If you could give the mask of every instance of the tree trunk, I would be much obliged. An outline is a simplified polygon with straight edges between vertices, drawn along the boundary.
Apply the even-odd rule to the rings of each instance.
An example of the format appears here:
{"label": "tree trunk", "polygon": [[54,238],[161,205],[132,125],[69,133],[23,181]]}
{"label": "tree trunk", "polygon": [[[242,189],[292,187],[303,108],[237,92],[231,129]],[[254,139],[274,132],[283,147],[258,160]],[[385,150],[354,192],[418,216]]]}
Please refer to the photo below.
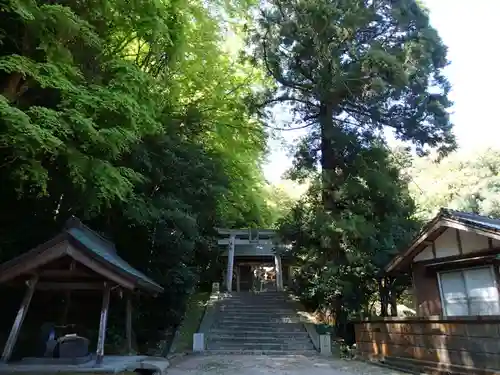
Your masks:
{"label": "tree trunk", "polygon": [[322,193],[322,202],[326,211],[330,213],[334,208],[334,196],[332,187],[333,183],[333,176],[335,172],[335,152],[333,143],[333,126],[334,126],[332,117],[333,113],[331,106],[327,105],[321,105],[320,110],[321,142]]}
{"label": "tree trunk", "polygon": [[14,101],[17,97],[18,95],[18,91],[22,81],[22,74],[18,72],[13,72],[15,73],[12,73],[8,76],[7,81],[2,90],[2,95],[10,102]]}
{"label": "tree trunk", "polygon": [[379,290],[381,309],[381,316],[388,316],[388,299],[389,301],[388,291],[386,283],[386,279],[383,277],[378,280]]}
{"label": "tree trunk", "polygon": [[[336,155],[334,145],[334,134],[333,111],[333,107],[324,101],[320,106],[319,120],[321,129],[321,161],[322,185],[322,201],[325,212],[334,220],[335,214],[335,200],[334,175],[336,171]],[[345,258],[337,240],[331,236],[323,236],[321,245],[323,255],[328,259],[333,260],[339,264],[344,264]],[[335,321],[337,325],[342,314],[342,296],[340,295],[335,297],[332,303],[332,308]]]}
{"label": "tree trunk", "polygon": [[[28,87],[22,73],[18,72],[13,72],[8,75],[5,84],[2,82],[0,82],[0,93],[10,102],[12,102],[19,98],[27,89]],[[29,36],[27,31],[25,31],[21,43],[21,47],[18,53],[22,55],[26,55],[29,50]]]}
{"label": "tree trunk", "polygon": [[[333,221],[340,211],[336,186],[339,183],[337,174],[339,165],[338,151],[335,139],[336,129],[333,119],[333,105],[324,103],[320,107],[319,119],[321,130],[321,153],[322,193],[322,203],[326,214],[330,216]],[[340,265],[346,263],[346,256],[337,239],[330,237],[322,239],[323,254],[327,255],[328,260],[333,260]]]}

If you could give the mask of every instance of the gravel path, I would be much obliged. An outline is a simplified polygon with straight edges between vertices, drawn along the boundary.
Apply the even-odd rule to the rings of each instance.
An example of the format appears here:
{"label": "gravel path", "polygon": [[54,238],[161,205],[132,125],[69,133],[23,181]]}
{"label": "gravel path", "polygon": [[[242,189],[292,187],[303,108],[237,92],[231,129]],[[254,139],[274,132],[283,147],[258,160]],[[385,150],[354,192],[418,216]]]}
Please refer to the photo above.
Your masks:
{"label": "gravel path", "polygon": [[403,373],[358,361],[351,360],[329,359],[321,357],[306,357],[298,355],[282,356],[204,355],[198,356],[194,355],[185,357],[173,365],[168,371],[168,375],[269,375],[273,374],[286,375],[403,375]]}

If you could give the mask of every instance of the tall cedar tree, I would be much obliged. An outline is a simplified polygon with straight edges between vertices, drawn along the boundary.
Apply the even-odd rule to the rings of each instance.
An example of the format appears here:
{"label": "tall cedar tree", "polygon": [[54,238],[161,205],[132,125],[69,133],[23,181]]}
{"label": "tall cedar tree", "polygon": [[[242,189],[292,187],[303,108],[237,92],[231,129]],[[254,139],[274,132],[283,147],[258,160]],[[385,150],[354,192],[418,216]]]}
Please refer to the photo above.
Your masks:
{"label": "tall cedar tree", "polygon": [[[344,178],[341,171],[346,162],[342,150],[348,147],[349,137],[345,134],[354,131],[366,138],[376,136],[383,128],[392,128],[399,139],[414,142],[419,152],[423,152],[426,146],[436,147],[444,154],[456,147],[447,110],[451,104],[447,96],[450,86],[441,71],[447,64],[446,49],[436,31],[430,26],[427,13],[413,0],[270,0],[261,14],[259,28],[255,31],[253,41],[258,47],[258,58],[262,59],[268,72],[278,82],[278,88],[271,95],[267,103],[291,103],[302,121],[318,130],[311,132],[310,140],[318,146],[316,150],[308,150],[310,154],[320,155],[323,185],[322,199],[325,210],[329,213],[343,211],[335,190]],[[338,246],[331,246],[331,238],[328,246],[334,249],[332,256],[341,261],[344,255]]]}

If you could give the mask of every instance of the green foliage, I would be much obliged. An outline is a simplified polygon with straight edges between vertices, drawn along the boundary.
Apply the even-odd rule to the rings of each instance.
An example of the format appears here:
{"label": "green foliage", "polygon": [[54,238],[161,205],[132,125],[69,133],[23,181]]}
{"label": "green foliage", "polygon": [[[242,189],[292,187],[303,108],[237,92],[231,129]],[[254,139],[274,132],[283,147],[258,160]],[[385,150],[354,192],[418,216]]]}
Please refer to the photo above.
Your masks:
{"label": "green foliage", "polygon": [[500,185],[498,174],[498,168],[500,161],[500,152],[494,148],[472,152],[458,151],[450,155],[437,163],[432,157],[418,158],[411,160],[405,171],[412,179],[410,186],[412,195],[418,206],[418,215],[424,220],[430,220],[441,207],[471,212],[500,218],[500,203],[499,199]]}
{"label": "green foliage", "polygon": [[[323,211],[321,179],[319,174],[305,197],[293,208],[291,213],[281,223],[280,229],[283,237],[293,245],[293,252],[301,267],[297,275],[296,292],[317,308],[332,308],[337,298],[342,297],[343,316],[336,319],[343,319],[363,311],[367,313],[370,297],[378,291],[377,282],[385,265],[409,240],[419,225],[413,218],[414,205],[408,191],[407,184],[400,176],[398,168],[389,153],[376,145],[357,150],[349,166],[350,176],[339,189],[339,200],[343,206],[342,213],[333,220]],[[339,246],[346,255],[345,261],[341,263],[331,256],[330,246]],[[340,239],[338,243],[325,247],[321,239],[333,237]]]}
{"label": "green foliage", "polygon": [[[134,2],[118,0],[89,0],[52,3],[35,0],[8,0],[1,5],[0,20],[0,179],[0,201],[4,212],[0,217],[0,262],[33,248],[56,234],[70,215],[80,216],[88,225],[114,240],[121,256],[166,287],[166,292],[155,300],[141,299],[137,312],[138,330],[152,332],[174,327],[180,321],[186,297],[194,288],[205,288],[218,277],[218,251],[215,240],[216,227],[270,226],[274,216],[268,202],[261,166],[266,150],[266,134],[263,125],[250,108],[251,98],[268,85],[261,70],[237,58],[241,46],[227,44],[222,25],[223,15],[243,20],[252,2],[239,1],[211,3],[183,0]],[[224,20],[224,26],[238,33],[239,25]]]}
{"label": "green foliage", "polygon": [[253,62],[263,65],[276,84],[263,99],[260,111],[265,117],[277,105],[290,104],[298,122],[310,129],[297,146],[294,165],[288,176],[296,180],[314,179],[307,196],[296,205],[281,225],[282,236],[293,245],[293,252],[303,264],[298,279],[298,292],[318,306],[330,308],[338,322],[344,321],[349,314],[365,311],[371,295],[378,290],[385,306],[396,298],[407,280],[386,278],[381,272],[384,266],[409,239],[419,223],[414,220],[414,204],[408,192],[407,181],[402,177],[394,159],[400,157],[386,152],[382,132],[389,128],[399,139],[412,142],[418,153],[425,153],[429,148],[436,148],[442,157],[456,147],[448,112],[451,103],[448,98],[449,86],[441,71],[447,65],[446,48],[434,29],[430,26],[427,14],[414,0],[390,1],[296,0],[290,1],[273,0],[267,3],[252,34]]}
{"label": "green foliage", "polygon": [[180,353],[190,352],[193,347],[193,334],[198,332],[199,327],[205,311],[207,303],[211,293],[193,293],[190,297],[187,303],[183,319],[178,331],[177,336],[172,345],[171,352]]}
{"label": "green foliage", "polygon": [[430,26],[427,14],[412,0],[394,2],[388,0],[369,2],[362,0],[351,1],[301,0],[286,2],[276,0],[270,2],[260,18],[260,27],[255,30],[253,40],[258,45],[256,58],[263,62],[268,72],[278,83],[277,91],[273,92],[273,102],[292,102],[305,123],[320,124],[322,129],[314,138],[321,137],[327,137],[333,143],[336,133],[332,127],[356,128],[358,132],[368,135],[375,134],[384,127],[393,128],[397,137],[415,143],[421,152],[425,146],[438,147],[444,154],[455,147],[447,110],[451,104],[447,97],[450,88],[441,71],[446,65],[446,48],[434,29]]}

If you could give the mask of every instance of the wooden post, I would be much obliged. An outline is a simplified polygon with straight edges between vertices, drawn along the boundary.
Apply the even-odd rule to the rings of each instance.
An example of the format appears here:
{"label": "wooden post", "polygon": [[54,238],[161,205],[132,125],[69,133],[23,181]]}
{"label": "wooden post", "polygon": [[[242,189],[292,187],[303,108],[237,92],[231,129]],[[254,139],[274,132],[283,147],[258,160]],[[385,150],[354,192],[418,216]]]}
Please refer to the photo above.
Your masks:
{"label": "wooden post", "polygon": [[[69,312],[71,304],[72,291],[70,289],[66,291],[65,296],[65,303],[60,322],[62,326],[66,325]],[[70,265],[69,269],[69,273],[73,274],[76,268],[76,262],[77,261],[73,260]]]}
{"label": "wooden post", "polygon": [[126,296],[126,339],[127,351],[129,355],[132,354],[132,297],[130,293],[127,293]]}
{"label": "wooden post", "polygon": [[18,338],[19,333],[23,322],[27,313],[35,288],[36,284],[38,280],[38,276],[33,276],[28,283],[28,287],[21,305],[19,309],[3,351],[2,358],[1,357],[2,362],[7,362],[10,358]]}
{"label": "wooden post", "polygon": [[104,347],[106,332],[107,323],[109,307],[110,295],[110,287],[109,283],[105,283],[103,296],[102,307],[100,317],[100,322],[98,336],[97,350],[96,352],[97,356],[96,363],[100,364],[102,362],[104,354]]}

